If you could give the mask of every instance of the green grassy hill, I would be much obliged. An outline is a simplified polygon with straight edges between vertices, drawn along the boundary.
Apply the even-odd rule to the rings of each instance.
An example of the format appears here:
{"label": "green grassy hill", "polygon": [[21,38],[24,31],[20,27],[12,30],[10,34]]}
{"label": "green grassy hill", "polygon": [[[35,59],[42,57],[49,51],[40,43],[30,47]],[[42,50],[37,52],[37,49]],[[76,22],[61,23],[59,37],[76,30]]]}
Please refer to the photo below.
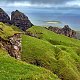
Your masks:
{"label": "green grassy hill", "polygon": [[[57,34],[48,30],[45,28],[37,26],[34,26],[30,28],[26,31],[26,34],[28,33],[27,32],[32,36],[22,34],[22,47],[21,60],[17,60],[11,57],[5,49],[1,46],[0,47],[0,80],[61,80],[80,80],[80,40],[75,39],[67,37],[63,35]],[[13,36],[16,33],[23,33],[17,27],[13,26],[6,25],[2,23],[0,23],[0,37],[5,40],[6,38],[7,40],[9,36]]]}
{"label": "green grassy hill", "polygon": [[32,37],[25,35],[22,36],[22,60],[27,62],[28,63],[43,67],[51,71],[55,74],[60,78],[63,80],[80,80],[80,41],[76,39],[70,38],[63,35],[60,35],[52,32],[42,27],[34,26],[33,27],[27,30],[30,34],[33,34],[31,35],[36,37]]}
{"label": "green grassy hill", "polygon": [[10,57],[7,52],[1,49],[0,50],[0,80],[60,80],[56,77],[57,76],[53,74],[49,71],[45,69],[35,66],[31,65],[21,61],[19,61],[15,59]]}
{"label": "green grassy hill", "polygon": [[[22,60],[17,60],[13,58],[10,56],[9,55],[7,51],[1,46],[1,43],[0,46],[0,80],[60,80],[57,76],[50,71],[43,68],[32,65],[25,62],[20,61]],[[16,26],[12,26],[6,25],[2,23],[0,23],[0,37],[4,39],[8,39],[8,37],[14,35],[16,33],[20,33],[18,29],[16,30],[14,30],[14,27]]]}

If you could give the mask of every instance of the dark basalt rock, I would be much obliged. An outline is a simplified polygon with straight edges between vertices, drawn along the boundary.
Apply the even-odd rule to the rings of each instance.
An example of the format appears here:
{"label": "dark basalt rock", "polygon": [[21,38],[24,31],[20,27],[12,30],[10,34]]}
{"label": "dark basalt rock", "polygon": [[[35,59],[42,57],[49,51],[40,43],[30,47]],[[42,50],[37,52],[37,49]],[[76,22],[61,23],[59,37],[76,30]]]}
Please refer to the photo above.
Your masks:
{"label": "dark basalt rock", "polygon": [[10,24],[10,17],[8,15],[4,10],[0,8],[0,22],[6,23]]}
{"label": "dark basalt rock", "polygon": [[58,34],[62,34],[69,37],[74,38],[76,38],[76,31],[72,30],[68,25],[65,25],[63,28],[53,27],[52,26],[48,27],[48,30],[50,30]]}
{"label": "dark basalt rock", "polygon": [[2,9],[0,7],[0,22],[6,23],[10,25],[14,25],[20,28],[21,30],[26,31],[26,29],[30,28],[32,26],[34,25],[30,22],[30,21],[26,15],[17,10],[12,12],[11,15],[11,21],[10,18],[6,12]]}
{"label": "dark basalt rock", "polygon": [[30,27],[34,25],[30,22],[30,21],[27,16],[20,12],[21,11],[15,10],[17,11],[13,11],[11,14],[11,20],[12,24],[13,24],[21,29],[21,30],[26,31],[26,29],[30,28]]}

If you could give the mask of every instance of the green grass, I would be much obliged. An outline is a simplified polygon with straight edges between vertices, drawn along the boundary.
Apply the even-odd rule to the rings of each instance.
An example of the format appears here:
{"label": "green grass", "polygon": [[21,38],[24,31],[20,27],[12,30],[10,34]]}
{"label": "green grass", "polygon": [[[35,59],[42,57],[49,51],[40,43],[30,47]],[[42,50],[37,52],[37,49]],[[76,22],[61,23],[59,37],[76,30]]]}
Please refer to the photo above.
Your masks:
{"label": "green grass", "polygon": [[22,30],[17,27],[13,25],[10,26],[14,31],[23,32]]}
{"label": "green grass", "polygon": [[[80,40],[75,39],[67,37],[63,35],[57,34],[46,29],[42,27],[37,26],[33,26],[33,27],[28,29],[27,31],[36,36],[34,37],[33,37],[26,35],[22,35],[22,48],[21,59],[22,61],[14,59],[15,58],[10,57],[8,53],[4,50],[0,48],[0,80],[61,80],[80,80]],[[14,35],[16,33],[20,33],[20,30],[14,26],[9,26],[2,23],[0,23],[0,37],[4,39],[6,39],[10,36]],[[26,62],[23,62],[24,61]]]}
{"label": "green grass", "polygon": [[10,57],[7,52],[1,49],[0,50],[0,80],[59,80],[56,75],[52,74],[50,71],[46,70],[46,69],[31,65],[21,61],[19,61],[15,59]]}
{"label": "green grass", "polygon": [[80,80],[80,41],[72,38],[66,37],[67,36],[57,34],[50,31],[42,27],[34,26],[33,27],[28,29],[27,31],[28,31],[36,36],[36,38],[34,37],[32,37],[25,35],[22,36],[22,60],[27,62],[28,63],[43,67],[51,71],[57,75],[57,76],[63,80]]}
{"label": "green grass", "polygon": [[[35,35],[37,36],[35,37],[42,39],[42,40],[46,40],[52,44],[55,45],[53,44],[58,45],[64,45],[69,47],[70,46],[80,46],[80,41],[72,38],[67,37],[63,35],[57,34],[44,28],[44,27],[37,26],[33,26],[33,27],[28,29],[27,31],[28,31],[34,34]],[[40,33],[41,33],[41,34],[40,35]]]}
{"label": "green grass", "polygon": [[12,36],[17,33],[20,33],[18,29],[14,30],[14,27],[12,26],[7,25],[1,22],[0,23],[0,37],[4,39],[6,39],[11,36]]}
{"label": "green grass", "polygon": [[[17,60],[13,58],[10,56],[9,55],[6,50],[2,49],[1,45],[0,47],[0,80],[60,80],[58,77],[49,70],[47,70],[44,68],[38,67],[34,65],[29,64],[25,62],[20,61],[22,60]],[[16,26],[11,26],[1,23],[0,24],[0,37],[4,39],[4,40],[7,39],[8,41],[8,37],[12,36],[16,33],[21,33],[19,29],[17,28],[14,27]]]}

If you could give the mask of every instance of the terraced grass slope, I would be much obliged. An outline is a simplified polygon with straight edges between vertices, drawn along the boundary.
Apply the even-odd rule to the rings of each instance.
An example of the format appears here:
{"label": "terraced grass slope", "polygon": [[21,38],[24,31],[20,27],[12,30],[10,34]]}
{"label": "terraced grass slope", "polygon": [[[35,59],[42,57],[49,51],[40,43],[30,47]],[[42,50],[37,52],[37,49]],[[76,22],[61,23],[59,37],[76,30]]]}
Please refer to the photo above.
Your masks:
{"label": "terraced grass slope", "polygon": [[80,41],[75,39],[70,38],[63,35],[60,35],[52,32],[42,27],[34,26],[33,27],[27,30],[30,34],[33,34],[31,35],[36,37],[32,37],[27,35],[23,35],[22,38],[22,60],[27,62],[28,63],[43,67],[51,71],[57,75],[57,76],[63,80],[80,80]]}

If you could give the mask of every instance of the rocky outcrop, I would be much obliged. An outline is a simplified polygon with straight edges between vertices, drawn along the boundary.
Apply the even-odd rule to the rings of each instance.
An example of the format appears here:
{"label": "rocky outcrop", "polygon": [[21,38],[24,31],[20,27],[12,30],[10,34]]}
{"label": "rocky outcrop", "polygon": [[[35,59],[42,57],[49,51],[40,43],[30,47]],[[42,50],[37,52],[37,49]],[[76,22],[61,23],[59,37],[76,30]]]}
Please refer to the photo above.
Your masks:
{"label": "rocky outcrop", "polygon": [[62,34],[64,34],[66,36],[75,38],[76,36],[76,31],[75,31],[68,27],[70,26],[66,25],[62,28]]}
{"label": "rocky outcrop", "polygon": [[21,30],[26,31],[26,29],[30,28],[33,24],[31,23],[27,16],[20,12],[21,11],[16,10],[15,12],[14,10],[11,14],[11,20],[12,24],[13,24],[21,29]]}
{"label": "rocky outcrop", "polygon": [[0,22],[7,23],[9,24],[10,22],[10,18],[6,12],[2,9],[0,7]]}
{"label": "rocky outcrop", "polygon": [[48,27],[48,30],[50,30],[58,34],[62,34],[69,37],[74,38],[76,38],[76,31],[72,30],[68,25],[65,25],[63,28],[53,27],[52,26]]}
{"label": "rocky outcrop", "polygon": [[11,15],[11,21],[10,18],[6,12],[2,9],[0,7],[0,22],[6,23],[12,25],[14,25],[18,27],[22,30],[25,31],[32,26],[33,26],[33,25],[25,14],[17,10],[12,12]]}
{"label": "rocky outcrop", "polygon": [[0,46],[5,49],[7,50],[10,55],[11,56],[16,58],[17,59],[21,59],[21,53],[20,55],[21,51],[21,34],[16,34],[14,35],[8,38],[10,39],[6,40],[5,40],[0,37]]}

